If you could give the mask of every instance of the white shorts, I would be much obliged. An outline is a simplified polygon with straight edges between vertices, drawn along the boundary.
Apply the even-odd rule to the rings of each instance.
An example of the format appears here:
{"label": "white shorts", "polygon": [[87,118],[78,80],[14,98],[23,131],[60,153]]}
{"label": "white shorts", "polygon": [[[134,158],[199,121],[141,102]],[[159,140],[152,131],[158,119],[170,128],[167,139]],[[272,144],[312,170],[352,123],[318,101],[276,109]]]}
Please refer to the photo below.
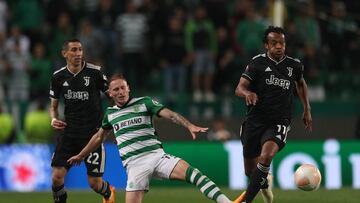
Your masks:
{"label": "white shorts", "polygon": [[170,176],[177,163],[181,160],[180,158],[167,154],[161,149],[158,149],[144,155],[136,158],[128,163],[126,167],[128,177],[126,191],[149,191],[149,185],[151,178],[160,179],[169,179]]}

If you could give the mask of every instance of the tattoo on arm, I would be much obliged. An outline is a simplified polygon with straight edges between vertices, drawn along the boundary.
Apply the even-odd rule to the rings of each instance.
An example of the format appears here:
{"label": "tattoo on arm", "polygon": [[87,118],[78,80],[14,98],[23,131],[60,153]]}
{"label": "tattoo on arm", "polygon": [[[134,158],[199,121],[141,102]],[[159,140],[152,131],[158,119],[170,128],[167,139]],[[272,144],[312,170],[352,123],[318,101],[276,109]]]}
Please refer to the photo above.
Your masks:
{"label": "tattoo on arm", "polygon": [[190,122],[185,118],[179,114],[175,112],[174,111],[170,117],[171,120],[175,123],[179,125],[181,125],[185,127],[188,127],[190,124]]}

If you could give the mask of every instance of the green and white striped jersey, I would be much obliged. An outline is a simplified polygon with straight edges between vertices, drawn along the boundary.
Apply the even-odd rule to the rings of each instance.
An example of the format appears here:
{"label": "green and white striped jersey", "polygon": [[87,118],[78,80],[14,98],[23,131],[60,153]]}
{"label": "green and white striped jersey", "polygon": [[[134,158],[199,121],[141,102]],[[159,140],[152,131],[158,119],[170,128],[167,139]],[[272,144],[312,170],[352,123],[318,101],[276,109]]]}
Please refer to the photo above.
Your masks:
{"label": "green and white striped jersey", "polygon": [[113,129],[116,139],[120,155],[124,166],[130,159],[128,158],[162,148],[162,143],[158,139],[158,137],[153,125],[152,117],[158,113],[164,106],[156,101],[155,101],[149,97],[141,97],[139,98],[133,98],[129,100],[129,102],[121,107],[116,106],[108,107],[104,116],[102,123],[102,128],[106,130]]}

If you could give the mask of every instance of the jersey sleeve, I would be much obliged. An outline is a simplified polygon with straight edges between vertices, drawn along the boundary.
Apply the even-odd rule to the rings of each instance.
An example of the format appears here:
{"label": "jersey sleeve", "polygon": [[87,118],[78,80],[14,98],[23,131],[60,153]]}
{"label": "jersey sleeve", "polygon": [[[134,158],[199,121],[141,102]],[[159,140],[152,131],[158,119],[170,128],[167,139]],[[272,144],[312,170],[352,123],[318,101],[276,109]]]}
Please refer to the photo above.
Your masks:
{"label": "jersey sleeve", "polygon": [[59,99],[60,95],[61,87],[59,84],[59,82],[54,75],[53,75],[51,79],[49,94],[50,97],[55,99]]}
{"label": "jersey sleeve", "polygon": [[247,79],[251,81],[254,81],[256,78],[256,69],[254,65],[255,64],[251,62],[251,63],[248,64],[243,73],[241,76],[242,77]]}
{"label": "jersey sleeve", "polygon": [[157,115],[160,110],[164,108],[164,105],[155,100],[153,100],[153,99],[149,97],[145,97],[144,100],[145,100],[144,102],[149,112],[153,115]]}
{"label": "jersey sleeve", "polygon": [[304,65],[302,64],[300,64],[299,72],[300,72],[298,77],[297,80],[298,81],[304,77]]}
{"label": "jersey sleeve", "polygon": [[298,81],[302,79],[303,79],[304,75],[304,65],[299,61],[298,61],[296,70],[297,72],[295,80]]}
{"label": "jersey sleeve", "polygon": [[109,110],[106,110],[105,114],[102,121],[102,125],[101,127],[106,130],[111,130],[112,128],[112,126],[108,119],[108,116]]}
{"label": "jersey sleeve", "polygon": [[106,75],[100,70],[98,72],[98,76],[97,85],[99,89],[103,92],[109,91],[108,90],[108,84]]}

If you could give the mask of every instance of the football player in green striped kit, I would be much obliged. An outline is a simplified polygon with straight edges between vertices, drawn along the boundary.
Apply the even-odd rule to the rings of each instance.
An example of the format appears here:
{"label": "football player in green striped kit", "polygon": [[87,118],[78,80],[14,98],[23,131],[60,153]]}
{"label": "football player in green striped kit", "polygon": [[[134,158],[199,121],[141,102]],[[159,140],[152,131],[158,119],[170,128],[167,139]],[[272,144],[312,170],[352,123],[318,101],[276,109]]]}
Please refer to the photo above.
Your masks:
{"label": "football player in green striped kit", "polygon": [[130,89],[125,78],[121,75],[114,75],[109,81],[109,94],[116,105],[108,107],[105,115],[103,119],[102,126],[89,142],[79,154],[70,158],[67,162],[77,165],[92,151],[100,145],[106,138],[110,130],[114,131],[122,162],[127,172],[128,178],[126,189],[126,203],[141,203],[144,195],[149,189],[149,183],[151,178],[162,179],[169,179],[185,181],[197,186],[200,191],[209,198],[219,203],[232,203],[209,178],[180,158],[165,153],[154,128],[152,118],[154,115],[166,118],[188,129],[194,140],[196,137],[196,133],[205,132],[209,129],[194,125],[181,115],[166,108],[161,104],[153,100],[149,97],[144,97],[134,98],[130,97]]}

